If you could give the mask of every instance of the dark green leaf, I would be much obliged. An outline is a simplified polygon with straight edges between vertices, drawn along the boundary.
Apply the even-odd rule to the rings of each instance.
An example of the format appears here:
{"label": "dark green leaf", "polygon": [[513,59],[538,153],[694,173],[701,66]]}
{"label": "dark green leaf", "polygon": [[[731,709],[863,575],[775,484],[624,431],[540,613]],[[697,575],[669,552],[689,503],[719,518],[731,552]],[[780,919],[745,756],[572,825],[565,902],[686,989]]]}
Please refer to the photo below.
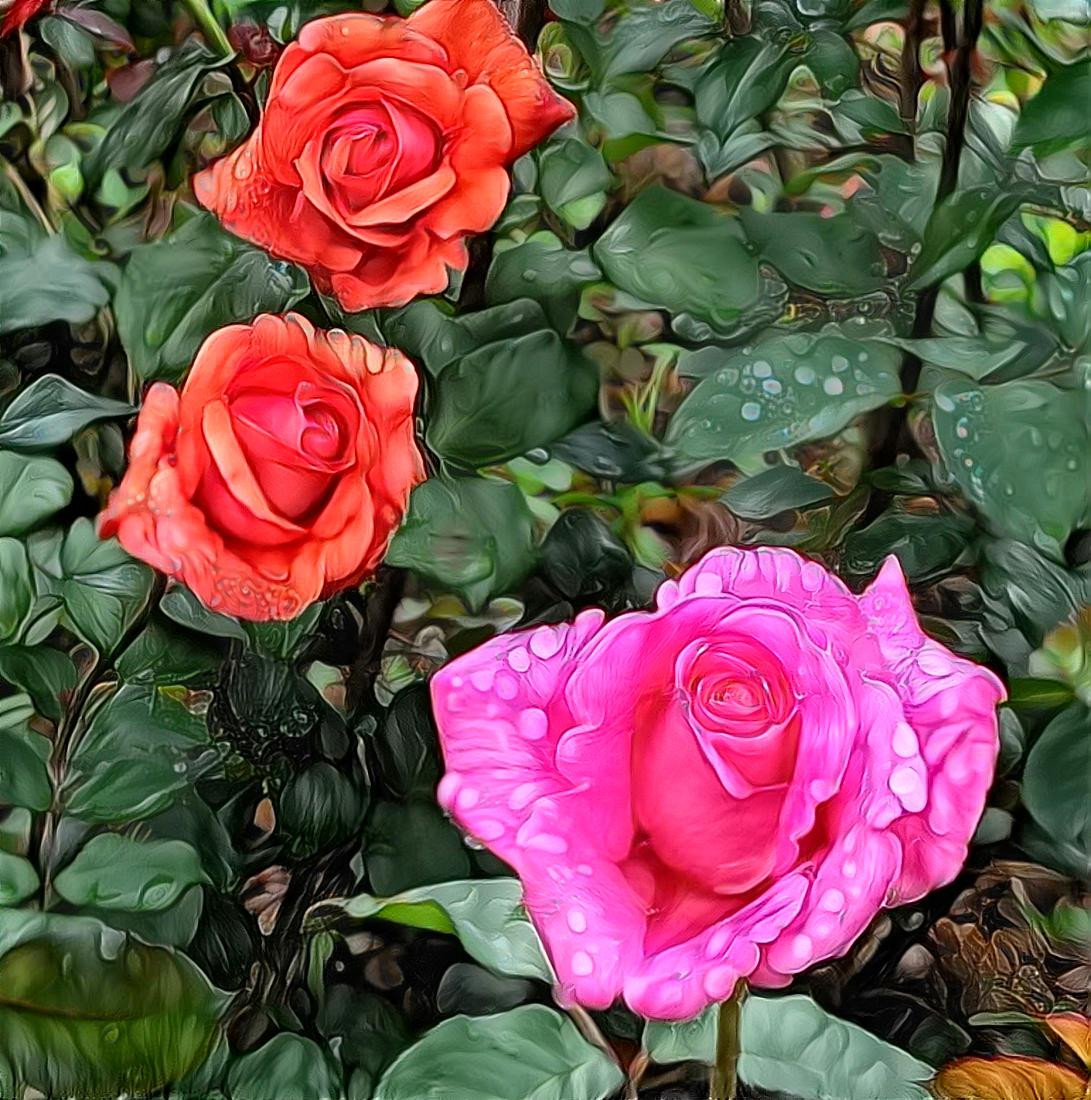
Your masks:
{"label": "dark green leaf", "polygon": [[53,792],[47,767],[51,746],[46,738],[27,729],[27,721],[33,716],[33,707],[27,695],[14,695],[0,700],[0,805],[16,806],[36,811],[44,811],[51,805]]}
{"label": "dark green leaf", "polygon": [[595,365],[550,329],[481,347],[444,369],[437,380],[435,406],[429,419],[428,440],[433,449],[446,458],[471,468],[498,463],[554,441],[581,421],[592,408],[599,384]]}
{"label": "dark green leaf", "polygon": [[39,885],[39,878],[32,864],[26,859],[20,856],[0,851],[0,907],[14,907],[35,893]]}
{"label": "dark green leaf", "polygon": [[459,833],[432,801],[407,803],[384,802],[375,806],[367,826],[365,860],[368,876],[374,889],[383,894],[392,894],[426,884],[466,877],[470,870],[469,855]]}
{"label": "dark green leaf", "polygon": [[296,1034],[280,1033],[257,1049],[237,1059],[231,1067],[228,1076],[228,1089],[231,1100],[300,1100],[339,1100],[343,1095],[340,1071],[332,1057],[312,1040]]}
{"label": "dark green leaf", "polygon": [[285,311],[307,293],[309,283],[301,269],[282,262],[224,232],[212,216],[203,214],[192,217],[179,229],[163,239],[134,248],[124,271],[116,302],[119,334],[139,378],[178,380],[186,373],[204,339],[224,325],[250,320],[259,313]]}
{"label": "dark green leaf", "polygon": [[702,354],[714,368],[684,400],[670,421],[665,439],[681,469],[693,469],[716,460],[730,460],[746,472],[761,472],[764,454],[835,434],[857,416],[882,405],[901,392],[898,371],[900,357],[895,350],[878,341],[851,335],[851,328],[828,327],[820,333],[773,334],[748,349],[710,349]]}
{"label": "dark green leaf", "polygon": [[85,392],[58,375],[48,374],[39,378],[16,397],[0,416],[0,445],[20,450],[36,450],[54,447],[67,441],[90,424],[104,419],[128,417],[137,410],[127,403]]}
{"label": "dark green leaf", "polygon": [[834,489],[824,482],[809,476],[795,466],[782,465],[772,467],[735,483],[724,495],[723,502],[733,512],[742,518],[757,520],[766,519],[785,511],[805,508],[828,499],[834,495]]}
{"label": "dark green leaf", "polygon": [[613,177],[598,150],[577,139],[568,138],[552,142],[541,151],[539,162],[539,189],[547,205],[567,223],[577,229],[586,229],[603,208],[606,200],[605,192],[611,185]]}
{"label": "dark green leaf", "polygon": [[1070,143],[1088,140],[1088,121],[1087,106],[1091,101],[1091,58],[1086,58],[1060,67],[1050,74],[1039,90],[1022,109],[1012,140],[1014,148],[1033,147],[1037,153],[1049,153],[1063,148]]}
{"label": "dark green leaf", "polygon": [[0,675],[10,683],[29,693],[37,710],[43,715],[55,722],[62,716],[62,698],[72,691],[76,682],[76,669],[68,655],[46,646],[13,645],[0,648]]}
{"label": "dark green leaf", "polygon": [[288,840],[290,851],[299,856],[308,856],[347,839],[360,827],[367,805],[366,792],[359,791],[351,779],[326,762],[320,761],[289,779],[277,802],[277,827]]}
{"label": "dark green leaf", "polygon": [[721,47],[714,62],[702,69],[694,90],[697,117],[701,124],[724,139],[745,122],[765,112],[780,98],[791,70],[799,63],[799,57],[788,53],[787,45],[763,40],[755,36],[745,36],[731,39]]}
{"label": "dark green leaf", "polygon": [[16,641],[30,613],[34,598],[34,586],[25,546],[15,538],[0,538],[0,642]]}
{"label": "dark green leaf", "polygon": [[386,559],[390,564],[411,569],[426,581],[460,593],[473,610],[481,608],[490,597],[510,591],[534,566],[535,546],[532,517],[522,493],[509,483],[477,478],[439,479],[433,477],[413,491],[406,521],[392,542]]}
{"label": "dark green leaf", "polygon": [[920,515],[890,510],[867,526],[851,532],[845,540],[843,568],[850,575],[870,578],[876,573],[889,553],[896,555],[908,580],[918,582],[936,578],[951,568],[966,549],[974,524],[967,516],[954,514]]}

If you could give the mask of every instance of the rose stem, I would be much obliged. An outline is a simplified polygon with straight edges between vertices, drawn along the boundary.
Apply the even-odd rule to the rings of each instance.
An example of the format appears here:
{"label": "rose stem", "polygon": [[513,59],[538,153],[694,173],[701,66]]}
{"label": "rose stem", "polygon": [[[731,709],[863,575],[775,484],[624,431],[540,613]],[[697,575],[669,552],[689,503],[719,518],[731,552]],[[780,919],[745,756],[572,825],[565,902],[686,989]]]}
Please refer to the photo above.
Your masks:
{"label": "rose stem", "polygon": [[184,5],[187,9],[208,43],[214,50],[225,58],[233,55],[234,51],[222,27],[210,9],[206,0],[184,0]]}
{"label": "rose stem", "polygon": [[719,1004],[715,1061],[711,1075],[709,1095],[710,1100],[735,1100],[737,1088],[737,1063],[740,1051],[740,1035],[741,1009],[747,990],[745,981],[739,980],[731,997]]}

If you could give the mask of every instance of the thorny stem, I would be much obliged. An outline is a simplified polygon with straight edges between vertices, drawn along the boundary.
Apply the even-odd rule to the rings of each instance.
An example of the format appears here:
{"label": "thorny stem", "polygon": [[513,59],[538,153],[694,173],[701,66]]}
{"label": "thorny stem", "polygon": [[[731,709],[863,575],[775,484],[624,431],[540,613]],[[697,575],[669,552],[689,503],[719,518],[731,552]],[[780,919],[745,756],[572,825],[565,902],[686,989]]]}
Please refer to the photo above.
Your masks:
{"label": "thorny stem", "polygon": [[224,58],[231,57],[235,52],[221,25],[212,12],[208,5],[207,0],[182,0],[186,8],[209,45]]}
{"label": "thorny stem", "polygon": [[738,1079],[737,1066],[740,1050],[741,1008],[747,994],[746,981],[739,980],[731,997],[719,1004],[715,1060],[710,1081],[709,1100],[736,1100]]}

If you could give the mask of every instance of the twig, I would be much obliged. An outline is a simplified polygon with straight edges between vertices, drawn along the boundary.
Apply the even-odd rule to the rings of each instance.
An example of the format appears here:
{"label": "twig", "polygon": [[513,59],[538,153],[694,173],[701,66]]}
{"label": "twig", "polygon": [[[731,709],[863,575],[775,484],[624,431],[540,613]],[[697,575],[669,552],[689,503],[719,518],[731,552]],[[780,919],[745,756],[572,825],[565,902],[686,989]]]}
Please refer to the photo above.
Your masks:
{"label": "twig", "polygon": [[617,1054],[607,1040],[587,1010],[578,1005],[572,1005],[566,1009],[568,1014],[585,1040],[605,1053],[615,1064],[619,1064]]}
{"label": "twig", "polygon": [[634,1057],[629,1065],[624,1096],[624,1100],[638,1100],[640,1084],[650,1063],[650,1057],[645,1050],[640,1050]]}
{"label": "twig", "polygon": [[899,87],[899,105],[901,118],[911,133],[915,133],[918,100],[923,81],[923,73],[920,62],[920,50],[924,29],[923,25],[926,0],[912,0],[907,20],[901,59]]}

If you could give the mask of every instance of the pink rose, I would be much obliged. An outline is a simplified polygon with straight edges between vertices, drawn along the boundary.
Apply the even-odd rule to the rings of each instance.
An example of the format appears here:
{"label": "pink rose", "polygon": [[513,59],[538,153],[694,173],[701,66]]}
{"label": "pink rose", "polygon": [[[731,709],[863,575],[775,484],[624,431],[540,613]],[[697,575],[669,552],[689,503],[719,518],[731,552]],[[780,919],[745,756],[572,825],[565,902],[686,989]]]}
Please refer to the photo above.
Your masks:
{"label": "pink rose", "polygon": [[585,610],[573,622],[502,635],[449,663],[433,679],[432,694],[448,771],[440,785],[439,800],[466,830],[514,867],[523,881],[526,906],[551,956],[563,1000],[600,1009],[621,995],[634,1011],[653,1018],[684,1019],[729,996],[740,977],[774,988],[816,962],[844,953],[880,909],[913,901],[957,875],[982,810],[998,747],[996,707],[1004,692],[993,674],[955,655],[920,631],[898,562],[893,556],[859,598],[821,566],[787,550],[722,548],[659,588],[655,611],[627,613],[607,622],[601,610]]}

